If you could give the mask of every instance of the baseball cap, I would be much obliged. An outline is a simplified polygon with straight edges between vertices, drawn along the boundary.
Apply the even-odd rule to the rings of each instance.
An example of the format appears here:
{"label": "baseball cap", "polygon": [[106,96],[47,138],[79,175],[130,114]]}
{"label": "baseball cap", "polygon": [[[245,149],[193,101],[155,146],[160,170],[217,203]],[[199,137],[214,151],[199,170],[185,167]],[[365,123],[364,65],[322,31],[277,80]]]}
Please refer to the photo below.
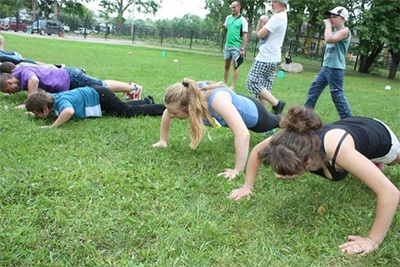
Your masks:
{"label": "baseball cap", "polygon": [[341,6],[338,6],[333,9],[324,13],[327,15],[334,15],[343,17],[346,21],[348,20],[349,16],[348,10],[345,8]]}
{"label": "baseball cap", "polygon": [[282,4],[286,4],[284,5],[288,4],[288,0],[275,0],[276,2],[280,2]]}

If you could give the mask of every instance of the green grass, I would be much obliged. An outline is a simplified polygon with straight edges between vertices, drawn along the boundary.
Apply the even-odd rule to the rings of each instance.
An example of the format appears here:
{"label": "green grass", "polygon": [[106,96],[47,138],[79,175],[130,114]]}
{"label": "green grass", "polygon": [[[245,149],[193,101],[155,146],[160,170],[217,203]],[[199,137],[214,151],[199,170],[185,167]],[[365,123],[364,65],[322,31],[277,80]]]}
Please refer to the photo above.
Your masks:
{"label": "green grass", "polygon": [[[0,266],[307,266],[400,266],[400,220],[398,213],[381,248],[365,257],[346,256],[340,253],[339,246],[349,234],[367,235],[374,216],[375,194],[351,175],[341,183],[330,182],[312,175],[305,175],[294,181],[276,180],[270,168],[261,168],[252,199],[234,202],[227,198],[229,192],[243,184],[243,175],[231,182],[215,176],[222,170],[234,165],[233,137],[228,129],[210,130],[213,140],[204,139],[196,151],[189,148],[188,122],[174,121],[167,149],[152,149],[150,145],[158,141],[160,118],[143,117],[132,119],[108,117],[100,119],[72,120],[58,129],[42,129],[38,126],[50,124],[51,120],[37,120],[12,107],[25,101],[26,93],[19,93],[9,97],[0,95],[1,162],[0,167]],[[85,68],[88,74],[98,78],[138,82],[160,102],[166,88],[186,76],[196,80],[223,80],[223,55],[210,55],[173,50],[124,45],[72,42],[2,33],[6,40],[6,49],[18,51],[27,58],[52,63],[60,63]],[[382,119],[400,136],[399,80],[391,81],[381,77],[363,75],[353,72],[350,66],[345,79],[345,90],[354,114]],[[286,73],[283,79],[275,79],[273,93],[291,105],[304,103],[307,90],[318,70],[319,62],[309,62],[303,73],[297,75]],[[319,101],[316,110],[326,123],[339,119],[327,89]],[[251,64],[250,60],[242,65],[237,91],[249,95],[244,83]],[[396,186],[400,187],[400,167],[384,167],[384,172]],[[251,147],[264,139],[263,135],[251,133]],[[384,90],[385,85],[391,85],[392,91]],[[161,57],[162,50],[167,51],[167,57]],[[180,62],[172,63],[176,57]]]}

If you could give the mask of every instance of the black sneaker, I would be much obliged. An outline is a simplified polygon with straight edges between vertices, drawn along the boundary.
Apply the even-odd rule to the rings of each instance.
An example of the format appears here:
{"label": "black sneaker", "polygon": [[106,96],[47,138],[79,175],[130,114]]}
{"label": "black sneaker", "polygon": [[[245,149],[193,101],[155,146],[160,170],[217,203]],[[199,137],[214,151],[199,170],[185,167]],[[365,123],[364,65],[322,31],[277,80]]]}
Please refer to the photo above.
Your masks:
{"label": "black sneaker", "polygon": [[148,96],[144,97],[144,99],[143,99],[146,103],[147,104],[155,104],[154,98],[150,95],[146,95]]}
{"label": "black sneaker", "polygon": [[286,104],[286,102],[282,100],[279,100],[277,105],[272,107],[274,114],[281,114]]}

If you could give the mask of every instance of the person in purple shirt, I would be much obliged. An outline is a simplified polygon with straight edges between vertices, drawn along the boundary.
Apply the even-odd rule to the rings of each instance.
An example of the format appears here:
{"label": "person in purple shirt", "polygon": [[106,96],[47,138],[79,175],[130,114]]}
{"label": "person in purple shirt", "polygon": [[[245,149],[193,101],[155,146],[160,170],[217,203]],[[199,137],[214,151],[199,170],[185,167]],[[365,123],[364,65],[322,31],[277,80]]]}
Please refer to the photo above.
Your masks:
{"label": "person in purple shirt", "polygon": [[41,66],[17,66],[12,72],[12,74],[6,73],[0,74],[0,91],[11,94],[24,90],[28,91],[28,95],[38,90],[39,88],[50,93],[57,93],[71,90],[75,88],[87,86],[103,86],[108,88],[114,92],[123,92],[129,95],[131,99],[139,99],[142,91],[142,87],[134,83],[129,83],[113,80],[101,80],[87,75],[80,69],[73,67],[68,67],[57,69],[51,69]]}

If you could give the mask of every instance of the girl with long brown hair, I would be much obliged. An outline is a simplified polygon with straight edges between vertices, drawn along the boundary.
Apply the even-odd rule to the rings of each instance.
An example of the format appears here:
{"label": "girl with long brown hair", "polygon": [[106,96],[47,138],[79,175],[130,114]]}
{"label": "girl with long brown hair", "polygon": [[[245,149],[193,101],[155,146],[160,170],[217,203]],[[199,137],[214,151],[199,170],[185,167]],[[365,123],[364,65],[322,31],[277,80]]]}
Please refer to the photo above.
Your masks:
{"label": "girl with long brown hair", "polygon": [[348,236],[348,241],[340,245],[342,250],[350,254],[367,254],[380,246],[384,239],[396,212],[400,197],[400,192],[396,187],[374,163],[391,165],[400,164],[400,145],[399,141],[392,131],[382,122],[375,119],[360,117],[351,117],[329,124],[323,125],[320,119],[313,110],[302,107],[292,107],[282,118],[280,124],[282,130],[255,146],[250,154],[246,169],[246,176],[244,185],[240,188],[232,191],[229,196],[232,199],[237,200],[251,195],[257,173],[261,164],[270,165],[275,172],[276,178],[285,179],[293,179],[306,172],[311,172],[333,181],[343,180],[349,173],[363,182],[376,194],[377,199],[375,219],[367,237],[356,236],[352,235]]}

